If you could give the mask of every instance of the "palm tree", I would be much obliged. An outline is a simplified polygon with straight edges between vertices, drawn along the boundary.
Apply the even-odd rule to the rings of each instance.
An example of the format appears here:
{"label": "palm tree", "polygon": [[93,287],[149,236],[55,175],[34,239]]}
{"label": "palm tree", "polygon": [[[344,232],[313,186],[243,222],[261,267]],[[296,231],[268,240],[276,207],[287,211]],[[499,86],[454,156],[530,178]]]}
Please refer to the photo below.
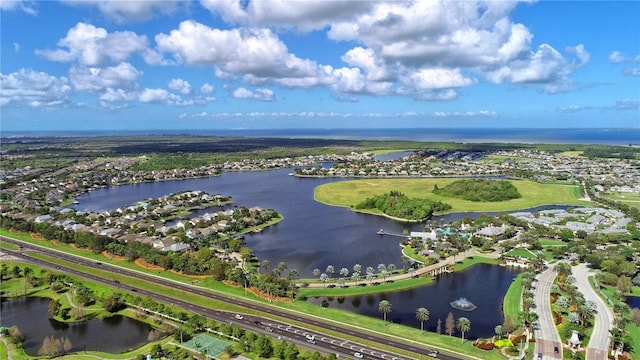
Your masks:
{"label": "palm tree", "polygon": [[320,276],[320,280],[324,285],[325,289],[326,287],[326,283],[328,279],[328,278],[327,274],[323,273]]}
{"label": "palm tree", "polygon": [[346,277],[349,273],[349,270],[347,268],[343,267],[343,269],[342,267],[339,273],[342,277]]}
{"label": "palm tree", "polygon": [[330,279],[335,270],[333,265],[328,265],[325,272],[329,277]]}
{"label": "palm tree", "polygon": [[264,270],[267,271],[270,266],[270,261],[268,260],[263,260],[261,265]]}
{"label": "palm tree", "polygon": [[383,313],[383,319],[386,326],[386,315],[392,311],[392,307],[391,303],[387,300],[381,300],[379,304],[379,311]]}
{"label": "palm tree", "polygon": [[366,271],[366,276],[370,283],[371,283],[371,281],[374,277],[374,271],[373,267],[369,266],[368,268],[367,266],[365,273]]}
{"label": "palm tree", "polygon": [[313,271],[313,275],[317,277],[321,274],[321,271],[317,268],[316,267]]}
{"label": "palm tree", "polygon": [[464,342],[464,334],[470,330],[470,323],[471,323],[469,319],[465,317],[459,317],[457,323],[457,329],[462,332],[461,333],[462,342]]}
{"label": "palm tree", "polygon": [[497,325],[494,329],[494,330],[496,334],[497,336],[498,334],[499,339],[500,339],[503,333],[503,329],[502,325]]}
{"label": "palm tree", "polygon": [[430,315],[429,310],[423,307],[421,307],[416,310],[416,319],[420,321],[421,325],[421,334],[423,331],[423,325],[424,321],[428,321]]}
{"label": "palm tree", "polygon": [[396,269],[396,265],[392,263],[387,266],[387,270],[390,274],[391,273]]}

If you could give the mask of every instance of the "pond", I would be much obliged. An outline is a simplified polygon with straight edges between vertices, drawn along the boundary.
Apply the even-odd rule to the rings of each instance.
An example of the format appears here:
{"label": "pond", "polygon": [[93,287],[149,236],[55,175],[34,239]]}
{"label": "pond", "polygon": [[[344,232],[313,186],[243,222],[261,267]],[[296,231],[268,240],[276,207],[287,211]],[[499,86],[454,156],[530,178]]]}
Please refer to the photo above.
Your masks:
{"label": "pond", "polygon": [[[455,319],[466,316],[471,322],[471,329],[466,337],[472,338],[493,336],[495,326],[503,323],[502,301],[507,290],[513,279],[519,274],[519,270],[514,268],[484,264],[477,264],[463,271],[442,275],[432,284],[408,290],[359,296],[340,297],[328,298],[324,297],[309,299],[309,302],[319,305],[337,308],[381,319],[382,315],[378,307],[380,301],[386,299],[392,303],[392,312],[387,315],[387,319],[392,322],[420,328],[420,324],[416,317],[416,310],[421,307],[427,308],[430,313],[430,319],[424,323],[425,330],[436,332],[438,318],[442,321],[442,333],[445,333],[445,322],[450,311]],[[464,297],[476,306],[475,310],[469,311],[460,310],[452,307],[450,303]],[[461,335],[456,331],[454,335]]]}
{"label": "pond", "polygon": [[37,356],[45,338],[53,336],[57,339],[63,337],[68,339],[71,344],[71,352],[87,350],[101,351],[109,353],[121,353],[137,348],[150,341],[150,337],[155,335],[150,326],[142,322],[120,315],[116,315],[108,318],[77,323],[62,323],[50,318],[48,308],[51,300],[47,298],[33,297],[28,297],[1,303],[0,309],[0,325],[7,327],[16,325],[25,338],[23,345],[25,352],[31,356]]}
{"label": "pond", "polygon": [[636,308],[640,309],[640,296],[627,296],[626,299],[627,304],[633,309]]}

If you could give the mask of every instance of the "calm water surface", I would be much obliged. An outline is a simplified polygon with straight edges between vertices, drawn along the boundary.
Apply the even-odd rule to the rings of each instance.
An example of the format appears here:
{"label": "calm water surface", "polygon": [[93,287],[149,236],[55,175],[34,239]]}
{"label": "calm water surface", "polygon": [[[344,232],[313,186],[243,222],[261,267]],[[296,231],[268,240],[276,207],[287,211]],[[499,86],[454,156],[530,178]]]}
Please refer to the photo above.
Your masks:
{"label": "calm water surface", "polygon": [[72,345],[72,352],[85,350],[94,350],[115,353],[125,352],[147,343],[150,328],[148,325],[130,318],[118,315],[109,318],[78,323],[61,323],[50,318],[48,311],[50,299],[45,298],[29,297],[2,303],[0,309],[0,325],[8,327],[16,325],[25,337],[24,348],[27,354],[31,356],[36,356],[43,342],[44,338],[53,335],[58,339],[62,337],[68,338]]}
{"label": "calm water surface", "polygon": [[[517,269],[484,264],[478,264],[464,271],[440,276],[433,284],[399,292],[391,292],[360,296],[309,299],[309,302],[334,308],[338,308],[382,319],[382,313],[378,310],[379,301],[386,299],[392,303],[392,312],[387,315],[387,319],[392,322],[420,328],[420,324],[415,315],[416,310],[421,307],[427,308],[430,313],[430,320],[424,323],[425,330],[436,332],[438,318],[442,321],[442,332],[445,332],[445,321],[450,311],[455,319],[466,316],[471,322],[470,338],[477,337],[488,337],[493,336],[495,326],[503,323],[502,303],[504,295],[512,281],[519,273]],[[472,311],[464,311],[453,308],[449,303],[462,297],[466,298],[478,307]]]}
{"label": "calm water surface", "polygon": [[[187,190],[199,190],[231,196],[235,204],[251,207],[272,208],[284,216],[284,220],[258,234],[248,234],[245,239],[260,260],[269,260],[273,265],[284,261],[290,269],[296,268],[303,277],[311,277],[314,268],[324,271],[328,265],[333,265],[337,272],[342,266],[352,270],[354,264],[361,264],[363,269],[369,266],[376,268],[379,263],[394,263],[400,269],[401,250],[399,246],[400,237],[381,236],[376,233],[380,228],[393,233],[402,233],[405,229],[409,231],[423,231],[423,225],[402,223],[381,217],[352,212],[348,208],[334,207],[319,203],[314,200],[314,188],[320,185],[345,179],[329,179],[299,178],[286,175],[294,169],[280,169],[267,171],[225,173],[218,177],[125,185],[99,189],[78,196],[79,204],[74,207],[82,210],[87,209],[98,212],[130,205],[137,201]],[[476,217],[481,213],[458,213],[434,217],[434,221],[455,221],[465,216]]]}

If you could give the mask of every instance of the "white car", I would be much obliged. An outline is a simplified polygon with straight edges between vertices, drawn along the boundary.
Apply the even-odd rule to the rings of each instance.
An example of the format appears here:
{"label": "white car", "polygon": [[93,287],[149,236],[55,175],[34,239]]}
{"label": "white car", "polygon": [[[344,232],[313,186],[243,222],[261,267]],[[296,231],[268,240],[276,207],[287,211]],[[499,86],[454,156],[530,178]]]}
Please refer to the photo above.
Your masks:
{"label": "white car", "polygon": [[358,352],[356,352],[355,354],[354,352],[354,357],[357,358],[364,358],[363,354],[362,354]]}
{"label": "white car", "polygon": [[235,319],[242,320],[243,318],[243,316],[239,314],[236,314],[235,317]]}

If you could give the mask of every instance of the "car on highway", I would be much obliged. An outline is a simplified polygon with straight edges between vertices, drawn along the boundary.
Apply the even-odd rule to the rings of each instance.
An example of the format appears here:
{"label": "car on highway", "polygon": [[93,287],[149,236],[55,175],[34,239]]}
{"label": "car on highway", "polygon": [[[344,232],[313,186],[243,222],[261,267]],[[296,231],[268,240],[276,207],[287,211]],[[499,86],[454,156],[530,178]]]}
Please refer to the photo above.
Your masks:
{"label": "car on highway", "polygon": [[537,356],[537,360],[542,360],[543,358],[543,357],[542,353],[538,353]]}
{"label": "car on highway", "polygon": [[235,319],[240,320],[244,319],[243,318],[243,316],[239,314],[236,314],[235,317]]}
{"label": "car on highway", "polygon": [[428,356],[433,357],[434,357],[434,358],[438,356],[439,352],[438,350],[431,350],[428,354]]}
{"label": "car on highway", "polygon": [[307,340],[315,340],[315,336],[313,335],[307,334],[306,337]]}
{"label": "car on highway", "polygon": [[364,358],[363,354],[362,354],[359,352],[355,352],[354,355],[355,358]]}
{"label": "car on highway", "polygon": [[554,349],[554,353],[558,354],[559,353],[559,349],[558,346],[555,346]]}
{"label": "car on highway", "polygon": [[270,332],[273,332],[273,328],[269,326],[268,326],[264,328],[266,329],[266,330]]}

